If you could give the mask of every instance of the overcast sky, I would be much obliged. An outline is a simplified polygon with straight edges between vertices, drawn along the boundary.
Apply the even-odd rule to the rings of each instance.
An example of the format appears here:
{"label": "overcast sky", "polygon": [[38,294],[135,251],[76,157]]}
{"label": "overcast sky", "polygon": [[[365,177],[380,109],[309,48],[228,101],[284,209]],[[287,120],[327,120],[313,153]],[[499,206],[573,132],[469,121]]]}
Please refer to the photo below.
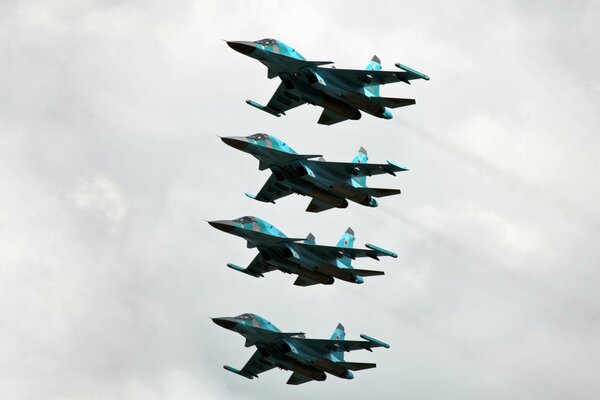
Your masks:
{"label": "overcast sky", "polygon": [[[600,2],[512,2],[316,1],[312,2],[202,1],[6,1],[0,2],[0,362],[0,386],[4,399],[303,399],[307,398],[490,399],[598,399],[600,395],[600,181],[600,78]],[[222,40],[254,40],[266,37],[281,39],[311,60],[334,60],[339,68],[364,68],[374,53],[380,57],[385,70],[400,62],[430,75],[431,80],[382,87],[383,96],[417,98],[415,106],[395,110],[391,121],[370,117],[326,127],[316,125],[321,109],[306,105],[279,119],[245,105],[247,98],[266,104],[279,82],[267,79],[265,66],[231,50]],[[222,143],[215,135],[249,135],[258,131],[276,135],[300,153],[323,154],[329,160],[350,161],[360,146],[365,146],[373,163],[391,159],[412,169],[395,177],[381,176],[370,179],[371,186],[401,188],[403,195],[383,198],[375,209],[354,205],[313,215],[304,211],[310,199],[294,195],[273,205],[251,201],[242,192],[257,192],[267,178],[255,159]],[[236,218],[245,215],[259,215],[293,237],[314,233],[318,243],[333,245],[349,225],[356,231],[357,247],[369,242],[398,252],[399,259],[363,260],[357,267],[386,270],[386,276],[369,278],[363,286],[346,283],[306,288],[292,286],[295,277],[274,272],[259,280],[225,268],[227,261],[246,266],[256,254],[240,239],[212,229],[203,220]],[[378,363],[376,369],[357,372],[353,382],[334,378],[295,387],[284,385],[290,373],[274,369],[252,382],[222,370],[223,363],[241,368],[251,355],[240,336],[214,325],[208,317],[236,315],[245,312],[261,314],[283,330],[304,332],[313,337],[328,337],[339,321],[345,325],[348,340],[365,333],[390,343],[392,349],[350,353],[347,360]]]}

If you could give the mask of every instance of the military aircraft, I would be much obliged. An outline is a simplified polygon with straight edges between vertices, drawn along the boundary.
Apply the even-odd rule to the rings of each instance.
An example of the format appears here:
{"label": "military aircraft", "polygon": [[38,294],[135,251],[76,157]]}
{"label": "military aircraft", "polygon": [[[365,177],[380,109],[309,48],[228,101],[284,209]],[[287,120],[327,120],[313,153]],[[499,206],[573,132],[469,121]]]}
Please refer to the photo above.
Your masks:
{"label": "military aircraft", "polygon": [[293,285],[302,286],[308,286],[318,284],[333,284],[335,278],[350,282],[359,284],[364,282],[363,277],[380,275],[384,275],[384,271],[354,269],[350,263],[357,257],[368,257],[378,260],[380,256],[398,257],[395,253],[370,244],[366,244],[367,249],[353,249],[355,238],[352,228],[348,228],[336,246],[316,245],[314,235],[310,234],[305,238],[289,238],[278,229],[266,221],[256,217],[245,216],[232,220],[207,221],[210,225],[224,232],[238,236],[246,240],[248,248],[257,248],[259,253],[246,269],[228,262],[227,267],[254,277],[263,277],[263,274],[277,269],[283,272],[299,275]]}
{"label": "military aircraft", "polygon": [[420,79],[429,80],[428,76],[399,63],[394,64],[402,71],[382,71],[379,58],[374,55],[365,70],[338,69],[334,67],[324,68],[320,66],[334,63],[330,61],[308,61],[291,47],[280,41],[273,39],[264,39],[256,41],[227,41],[228,46],[240,53],[258,60],[268,68],[268,79],[279,77],[282,82],[266,106],[251,100],[245,101],[250,105],[275,116],[285,115],[286,111],[307,103],[323,107],[324,111],[318,120],[319,124],[330,125],[349,119],[360,120],[362,111],[380,118],[391,119],[393,115],[388,108],[394,108],[416,104],[414,99],[379,97],[380,85],[398,82],[410,84],[411,80]]}
{"label": "military aircraft", "polygon": [[374,198],[399,194],[399,189],[370,188],[366,186],[366,177],[386,173],[395,176],[396,172],[407,171],[408,169],[390,161],[385,164],[367,164],[367,151],[361,147],[351,163],[325,161],[320,155],[307,155],[297,154],[292,148],[276,137],[261,132],[245,137],[221,137],[222,141],[230,146],[251,154],[259,160],[259,170],[271,169],[272,173],[270,177],[257,195],[245,194],[251,198],[259,201],[274,203],[278,199],[294,193],[313,198],[305,211],[317,213],[332,208],[346,208],[349,200],[365,206],[377,207],[379,202]]}
{"label": "military aircraft", "polygon": [[344,361],[344,352],[363,349],[370,351],[376,347],[390,348],[388,344],[363,334],[359,335],[365,341],[355,340],[345,340],[345,331],[342,325],[338,324],[330,339],[306,339],[303,332],[282,332],[270,322],[256,314],[246,313],[236,317],[212,318],[213,322],[222,327],[240,334],[246,338],[245,347],[256,346],[257,350],[241,370],[225,365],[224,369],[249,379],[258,378],[259,374],[276,367],[294,372],[286,383],[292,385],[297,385],[314,380],[319,381],[325,381],[327,373],[345,379],[353,379],[353,371],[375,368],[377,364],[371,363],[348,362]]}

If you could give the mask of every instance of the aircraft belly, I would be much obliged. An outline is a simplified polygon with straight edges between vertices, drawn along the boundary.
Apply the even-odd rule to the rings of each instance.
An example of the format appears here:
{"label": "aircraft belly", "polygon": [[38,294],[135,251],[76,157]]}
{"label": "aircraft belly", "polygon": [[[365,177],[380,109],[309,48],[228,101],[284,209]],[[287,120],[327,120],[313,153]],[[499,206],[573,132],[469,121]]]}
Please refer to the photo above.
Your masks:
{"label": "aircraft belly", "polygon": [[292,362],[290,370],[301,373],[306,376],[311,376],[306,373],[313,373],[318,370],[319,376],[322,372],[326,372],[341,378],[346,378],[348,375],[348,370],[344,367],[336,364],[330,360],[322,358],[317,355],[311,355],[312,351],[303,350],[302,355],[298,353],[292,353],[288,355]]}
{"label": "aircraft belly", "polygon": [[292,188],[296,192],[302,195],[314,198],[338,208],[344,208],[347,206],[347,202],[344,197],[335,195],[330,189],[324,189],[311,182],[311,180],[317,180],[313,178],[310,180],[306,179],[298,180],[287,180],[286,184]]}
{"label": "aircraft belly", "polygon": [[346,91],[332,88],[318,83],[313,85],[311,85],[297,78],[290,78],[294,84],[294,92],[296,92],[305,100],[310,104],[317,105],[331,111],[350,119],[360,119],[360,111],[354,106],[345,101],[344,94],[345,96]]}
{"label": "aircraft belly", "polygon": [[291,261],[286,259],[274,259],[269,262],[274,265],[283,272],[297,275],[302,276],[318,283],[327,284],[331,283],[331,277],[314,270],[308,265],[304,263],[296,262]]}

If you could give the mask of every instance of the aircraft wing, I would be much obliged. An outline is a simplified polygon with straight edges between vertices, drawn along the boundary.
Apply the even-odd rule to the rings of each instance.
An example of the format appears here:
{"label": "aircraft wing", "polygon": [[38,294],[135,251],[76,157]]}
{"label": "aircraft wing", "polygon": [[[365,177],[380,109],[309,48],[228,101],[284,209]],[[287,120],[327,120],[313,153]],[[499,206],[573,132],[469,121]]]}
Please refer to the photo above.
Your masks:
{"label": "aircraft wing", "polygon": [[378,256],[385,256],[398,257],[395,253],[389,251],[372,245],[367,245],[368,249],[351,248],[345,247],[328,246],[313,244],[298,242],[294,242],[292,246],[306,249],[325,258],[335,259],[338,258],[347,257],[353,259],[361,257],[369,257],[374,259],[378,259]]}
{"label": "aircraft wing", "polygon": [[371,176],[386,173],[393,175],[397,172],[406,171],[409,169],[389,161],[385,164],[350,163],[340,162],[335,162],[311,160],[306,160],[306,163],[310,166],[317,166],[317,168],[327,169],[340,176],[344,176],[349,178],[363,176]]}
{"label": "aircraft wing", "polygon": [[258,350],[257,350],[248,361],[240,371],[228,366],[225,366],[225,369],[250,379],[258,378],[258,375],[271,369],[276,365],[264,359]]}
{"label": "aircraft wing", "polygon": [[234,264],[228,263],[227,266],[232,269],[249,275],[255,277],[262,277],[264,273],[266,273],[275,270],[276,268],[266,263],[262,254],[260,252],[253,260],[245,269]]}
{"label": "aircraft wing", "polygon": [[[390,348],[387,344],[372,338],[363,341],[359,340],[341,340],[315,339],[295,337],[289,339],[289,340],[310,348],[318,354],[326,355],[331,353],[342,352],[348,352],[358,350],[366,350],[371,351],[372,348],[381,347]],[[369,337],[364,335],[362,336]]]}
{"label": "aircraft wing", "polygon": [[332,75],[338,77],[361,87],[373,85],[380,85],[398,82],[402,82],[409,83],[410,80],[421,79],[430,79],[425,75],[404,66],[400,66],[405,71],[385,71],[363,70],[337,69],[325,69],[329,75]]}
{"label": "aircraft wing", "polygon": [[305,104],[306,102],[298,96],[287,90],[284,84],[281,83],[266,106],[266,108],[273,111],[277,114],[285,114],[285,112],[289,110],[299,106]]}
{"label": "aircraft wing", "polygon": [[294,193],[290,188],[279,183],[275,176],[272,173],[267,181],[263,186],[257,195],[251,195],[247,193],[245,194],[249,197],[263,202],[268,202],[275,203],[275,199],[276,200]]}

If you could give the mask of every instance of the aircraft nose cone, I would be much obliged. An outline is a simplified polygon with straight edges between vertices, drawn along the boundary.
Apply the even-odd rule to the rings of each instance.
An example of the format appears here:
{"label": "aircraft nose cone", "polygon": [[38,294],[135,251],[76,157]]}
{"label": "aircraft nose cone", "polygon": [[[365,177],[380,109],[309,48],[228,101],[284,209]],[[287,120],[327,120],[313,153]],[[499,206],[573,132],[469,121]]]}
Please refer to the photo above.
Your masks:
{"label": "aircraft nose cone", "polygon": [[231,221],[223,220],[220,220],[216,221],[208,221],[209,225],[210,225],[215,228],[227,233],[231,232],[235,229],[235,225],[236,224]]}
{"label": "aircraft nose cone", "polygon": [[247,55],[251,53],[255,50],[256,47],[254,43],[250,42],[238,41],[227,41],[228,46],[234,50],[242,54]]}
{"label": "aircraft nose cone", "polygon": [[228,145],[239,150],[243,150],[247,145],[248,144],[248,140],[244,137],[222,137],[221,140]]}
{"label": "aircraft nose cone", "polygon": [[233,319],[229,318],[212,318],[212,321],[216,324],[226,329],[232,330],[237,324]]}

